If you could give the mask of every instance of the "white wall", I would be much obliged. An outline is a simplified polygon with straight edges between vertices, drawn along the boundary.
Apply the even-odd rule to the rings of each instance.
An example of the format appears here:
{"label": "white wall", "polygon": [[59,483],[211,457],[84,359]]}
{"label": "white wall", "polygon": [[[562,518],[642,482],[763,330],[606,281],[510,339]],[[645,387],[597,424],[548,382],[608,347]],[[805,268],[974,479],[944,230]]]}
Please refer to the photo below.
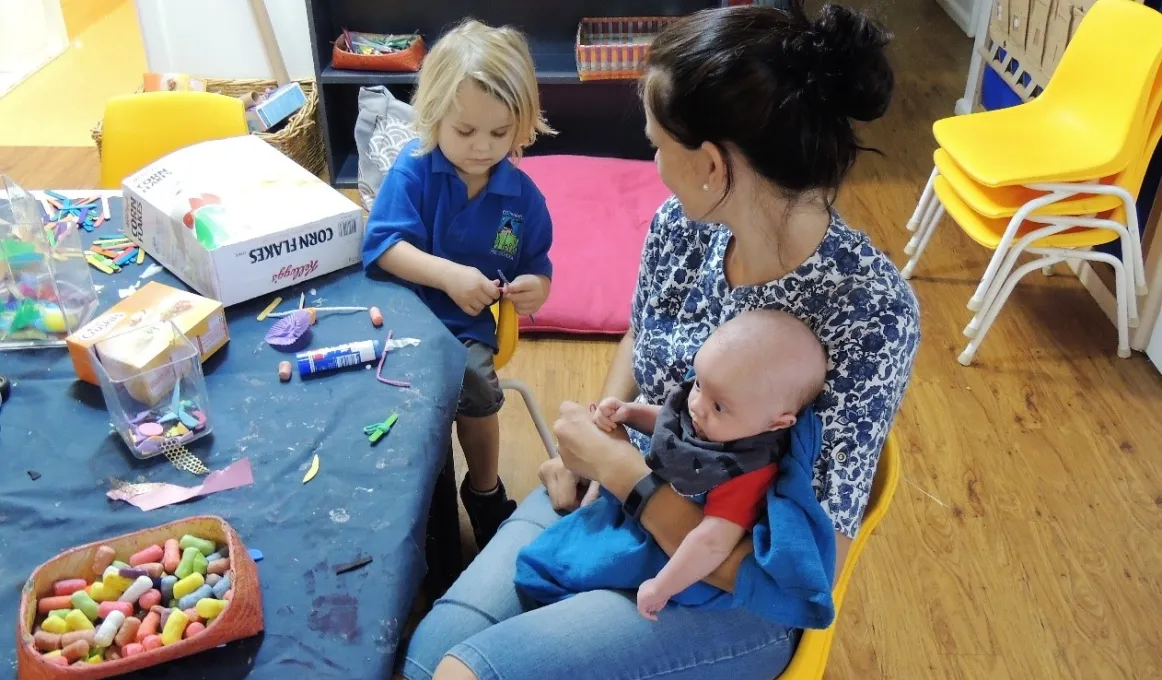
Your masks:
{"label": "white wall", "polygon": [[[148,67],[153,72],[174,72],[209,78],[250,78],[273,79],[250,4],[247,0],[136,0]],[[314,74],[305,4],[302,0],[266,0],[266,5],[290,79],[313,78]],[[221,48],[210,48],[212,41]]]}
{"label": "white wall", "polygon": [[987,7],[991,6],[991,0],[937,0],[937,2],[953,20],[965,33],[970,38],[975,37],[976,32],[978,12],[987,11]]}
{"label": "white wall", "polygon": [[59,0],[0,0],[0,94],[6,92],[42,66],[63,52],[68,47],[68,40]]}

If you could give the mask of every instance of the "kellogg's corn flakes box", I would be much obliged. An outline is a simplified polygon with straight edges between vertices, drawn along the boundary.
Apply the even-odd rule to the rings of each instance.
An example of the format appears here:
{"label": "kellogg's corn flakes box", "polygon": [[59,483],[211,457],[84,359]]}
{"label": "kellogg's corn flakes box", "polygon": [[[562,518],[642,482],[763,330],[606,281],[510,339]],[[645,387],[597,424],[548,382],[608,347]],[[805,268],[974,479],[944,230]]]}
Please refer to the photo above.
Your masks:
{"label": "kellogg's corn flakes box", "polygon": [[255,135],[248,135],[200,143],[171,153],[124,180],[125,235],[197,292],[228,306],[359,263],[364,230],[362,208]]}

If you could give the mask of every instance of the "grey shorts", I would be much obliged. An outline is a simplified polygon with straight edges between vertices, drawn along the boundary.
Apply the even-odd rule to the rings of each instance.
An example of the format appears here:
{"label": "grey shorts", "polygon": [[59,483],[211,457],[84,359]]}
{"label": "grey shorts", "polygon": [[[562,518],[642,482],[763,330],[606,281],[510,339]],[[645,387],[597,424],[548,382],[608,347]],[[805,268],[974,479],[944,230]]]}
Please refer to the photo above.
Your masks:
{"label": "grey shorts", "polygon": [[504,403],[504,398],[494,366],[494,350],[487,345],[473,340],[467,340],[463,342],[467,350],[467,362],[457,411],[459,415],[471,418],[481,418],[491,416],[499,412]]}

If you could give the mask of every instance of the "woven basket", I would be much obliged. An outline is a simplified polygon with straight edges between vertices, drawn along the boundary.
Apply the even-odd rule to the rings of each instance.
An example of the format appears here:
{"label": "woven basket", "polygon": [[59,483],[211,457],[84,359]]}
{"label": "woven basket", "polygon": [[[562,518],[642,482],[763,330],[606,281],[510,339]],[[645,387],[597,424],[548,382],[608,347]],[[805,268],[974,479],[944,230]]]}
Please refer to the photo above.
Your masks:
{"label": "woven basket", "polygon": [[[22,680],[93,679],[106,678],[153,666],[208,650],[228,642],[255,635],[264,628],[261,597],[256,565],[235,531],[221,517],[197,516],[70,549],[44,563],[34,571],[23,588],[17,629],[18,677]],[[61,667],[46,662],[32,644],[33,627],[37,613],[36,604],[38,594],[51,593],[53,582],[82,575],[92,579],[91,568],[97,549],[104,544],[113,547],[122,559],[150,545],[163,543],[168,538],[178,538],[187,533],[228,545],[231,562],[233,593],[229,606],[199,634],[171,645],[117,660]]]}
{"label": "woven basket", "polygon": [[579,79],[583,81],[637,79],[643,74],[644,64],[651,41],[666,25],[675,21],[675,17],[656,16],[652,17],[612,17],[584,18],[579,22],[575,42],[576,63]]}
{"label": "woven basket", "polygon": [[425,45],[421,37],[417,35],[415,39],[409,47],[400,51],[388,54],[366,55],[352,53],[340,47],[342,36],[333,43],[332,66],[338,69],[347,69],[369,71],[392,72],[415,72],[419,70],[426,52]]}
{"label": "woven basket", "polygon": [[[298,80],[306,97],[305,105],[292,115],[284,126],[276,132],[262,132],[254,133],[315,175],[320,176],[325,171],[325,156],[320,126],[317,120],[318,94],[313,80]],[[233,97],[239,97],[247,93],[264,91],[267,87],[277,87],[277,81],[260,79],[212,79],[204,79],[207,91]],[[102,139],[102,125],[99,121],[90,133],[100,155]]]}

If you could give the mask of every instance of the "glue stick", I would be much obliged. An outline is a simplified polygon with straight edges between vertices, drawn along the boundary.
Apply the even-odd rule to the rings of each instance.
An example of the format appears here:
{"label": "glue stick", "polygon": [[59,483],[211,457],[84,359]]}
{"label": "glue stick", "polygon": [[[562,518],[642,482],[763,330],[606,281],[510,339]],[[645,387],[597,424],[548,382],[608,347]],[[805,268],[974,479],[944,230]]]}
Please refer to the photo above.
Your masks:
{"label": "glue stick", "polygon": [[358,365],[374,361],[378,358],[380,344],[378,340],[364,341],[296,353],[296,361],[299,374],[303,378],[316,374]]}

